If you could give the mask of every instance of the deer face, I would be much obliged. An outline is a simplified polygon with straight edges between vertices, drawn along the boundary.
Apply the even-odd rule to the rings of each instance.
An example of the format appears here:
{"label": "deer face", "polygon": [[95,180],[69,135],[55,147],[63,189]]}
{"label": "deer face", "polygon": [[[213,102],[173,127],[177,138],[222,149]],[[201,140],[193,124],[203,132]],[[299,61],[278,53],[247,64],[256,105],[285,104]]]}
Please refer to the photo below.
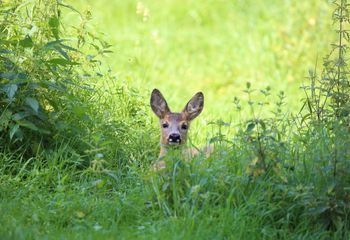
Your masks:
{"label": "deer face", "polygon": [[153,89],[150,102],[153,112],[158,116],[159,120],[161,129],[161,144],[171,146],[178,146],[182,144],[186,143],[187,138],[187,134],[191,121],[199,115],[203,109],[204,103],[204,97],[202,93],[198,92],[186,105],[182,112],[171,112],[165,99],[158,89]]}

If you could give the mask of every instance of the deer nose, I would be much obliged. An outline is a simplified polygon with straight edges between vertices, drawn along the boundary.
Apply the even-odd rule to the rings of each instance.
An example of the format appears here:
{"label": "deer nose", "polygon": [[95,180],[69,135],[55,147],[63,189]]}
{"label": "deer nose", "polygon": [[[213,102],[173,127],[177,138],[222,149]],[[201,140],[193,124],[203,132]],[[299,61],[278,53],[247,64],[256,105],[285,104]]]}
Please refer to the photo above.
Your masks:
{"label": "deer nose", "polygon": [[180,134],[174,133],[173,133],[169,135],[168,140],[169,143],[181,143],[181,138]]}

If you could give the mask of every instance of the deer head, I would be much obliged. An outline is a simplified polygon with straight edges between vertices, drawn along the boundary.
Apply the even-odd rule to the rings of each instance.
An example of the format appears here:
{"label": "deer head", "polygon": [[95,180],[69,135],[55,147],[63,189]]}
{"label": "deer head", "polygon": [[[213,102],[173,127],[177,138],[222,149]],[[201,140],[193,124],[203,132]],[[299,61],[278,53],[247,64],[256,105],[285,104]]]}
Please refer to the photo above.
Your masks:
{"label": "deer head", "polygon": [[179,146],[186,143],[187,139],[187,134],[190,126],[190,122],[195,118],[202,112],[204,104],[204,96],[202,92],[199,92],[194,95],[181,112],[171,112],[171,111],[165,99],[161,93],[157,88],[152,91],[150,102],[151,107],[154,113],[158,116],[160,124],[161,132],[161,137],[160,142],[162,147],[165,146]]}

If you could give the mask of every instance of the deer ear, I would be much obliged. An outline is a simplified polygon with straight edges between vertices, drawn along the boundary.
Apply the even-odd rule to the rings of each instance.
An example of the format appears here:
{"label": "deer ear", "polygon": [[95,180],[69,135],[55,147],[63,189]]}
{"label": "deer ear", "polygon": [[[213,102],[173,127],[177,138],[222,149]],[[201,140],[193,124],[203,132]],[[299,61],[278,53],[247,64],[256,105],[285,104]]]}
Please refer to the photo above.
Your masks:
{"label": "deer ear", "polygon": [[150,102],[151,107],[153,111],[159,118],[163,118],[166,114],[170,112],[170,110],[167,103],[165,99],[161,93],[158,89],[154,89],[152,92]]}
{"label": "deer ear", "polygon": [[195,118],[202,112],[204,105],[204,96],[202,92],[197,92],[192,98],[186,105],[183,111],[182,111],[190,122],[192,120]]}

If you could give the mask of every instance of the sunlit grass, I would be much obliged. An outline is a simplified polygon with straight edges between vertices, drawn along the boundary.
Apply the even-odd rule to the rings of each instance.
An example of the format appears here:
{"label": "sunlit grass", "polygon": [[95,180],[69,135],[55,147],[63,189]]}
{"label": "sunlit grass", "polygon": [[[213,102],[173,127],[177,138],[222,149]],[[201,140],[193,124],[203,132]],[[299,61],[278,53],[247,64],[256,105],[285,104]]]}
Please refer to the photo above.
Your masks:
{"label": "sunlit grass", "polygon": [[147,94],[155,87],[160,89],[169,99],[170,104],[174,110],[182,110],[185,101],[198,91],[203,91],[206,98],[206,105],[202,118],[209,119],[222,117],[228,119],[232,113],[233,96],[242,96],[242,90],[248,80],[256,90],[270,85],[276,92],[280,90],[286,91],[288,108],[295,111],[299,110],[302,93],[299,88],[306,79],[309,68],[314,68],[317,57],[322,58],[331,39],[330,30],[330,8],[326,1],[311,0],[307,1],[278,1],[274,0],[248,1],[184,1],[168,0],[161,3],[157,1],[102,1],[85,0],[72,3],[80,9],[90,9],[94,18],[94,28],[107,34],[107,38],[114,46],[114,51],[108,59],[110,66],[118,75],[120,81],[125,81]]}
{"label": "sunlit grass", "polygon": [[[0,239],[331,239],[345,239],[350,236],[343,221],[349,211],[344,207],[330,208],[329,203],[337,199],[333,190],[339,187],[338,193],[344,193],[339,202],[349,195],[332,181],[332,149],[328,147],[335,137],[323,129],[301,128],[298,133],[293,119],[284,118],[289,111],[294,112],[300,110],[303,91],[299,88],[306,80],[309,68],[314,68],[317,56],[320,61],[334,36],[331,30],[331,8],[326,1],[260,0],[205,1],[191,0],[140,1],[72,0],[68,2],[81,11],[91,11],[93,18],[88,30],[113,44],[114,52],[107,55],[108,66],[103,65],[101,72],[112,77],[95,78],[96,72],[87,72],[92,76],[83,83],[95,87],[95,92],[77,88],[77,95],[86,95],[90,105],[85,108],[77,107],[65,121],[81,121],[82,135],[88,146],[74,148],[73,139],[66,139],[49,149],[39,148],[28,158],[5,149],[0,155]],[[151,166],[157,160],[158,142],[157,119],[148,106],[152,88],[158,88],[163,92],[172,110],[179,112],[196,92],[203,91],[205,95],[205,109],[191,127],[190,140],[199,147],[210,138],[217,149],[209,158],[199,156],[187,162],[175,153],[166,156],[167,168],[162,172],[150,171]],[[349,141],[344,128],[340,128],[342,135],[335,145],[336,153],[345,159]],[[270,109],[276,110],[277,93],[281,90],[286,92],[286,104],[278,115],[271,119]],[[71,32],[69,25],[76,25],[78,13],[63,9],[63,26]],[[252,89],[265,89],[271,85],[273,95],[265,97],[258,90],[248,94]],[[237,111],[233,102],[235,96],[243,100],[242,112]],[[254,110],[254,121],[237,126],[239,121],[251,117]],[[247,82],[251,82],[251,90],[243,92]],[[261,160],[268,163],[268,169],[260,166]],[[339,211],[339,215],[327,216],[328,212]],[[323,224],[330,219],[339,225]],[[248,98],[255,103],[247,107]],[[104,72],[109,66],[113,70],[108,73]],[[343,169],[348,169],[345,160]]]}

